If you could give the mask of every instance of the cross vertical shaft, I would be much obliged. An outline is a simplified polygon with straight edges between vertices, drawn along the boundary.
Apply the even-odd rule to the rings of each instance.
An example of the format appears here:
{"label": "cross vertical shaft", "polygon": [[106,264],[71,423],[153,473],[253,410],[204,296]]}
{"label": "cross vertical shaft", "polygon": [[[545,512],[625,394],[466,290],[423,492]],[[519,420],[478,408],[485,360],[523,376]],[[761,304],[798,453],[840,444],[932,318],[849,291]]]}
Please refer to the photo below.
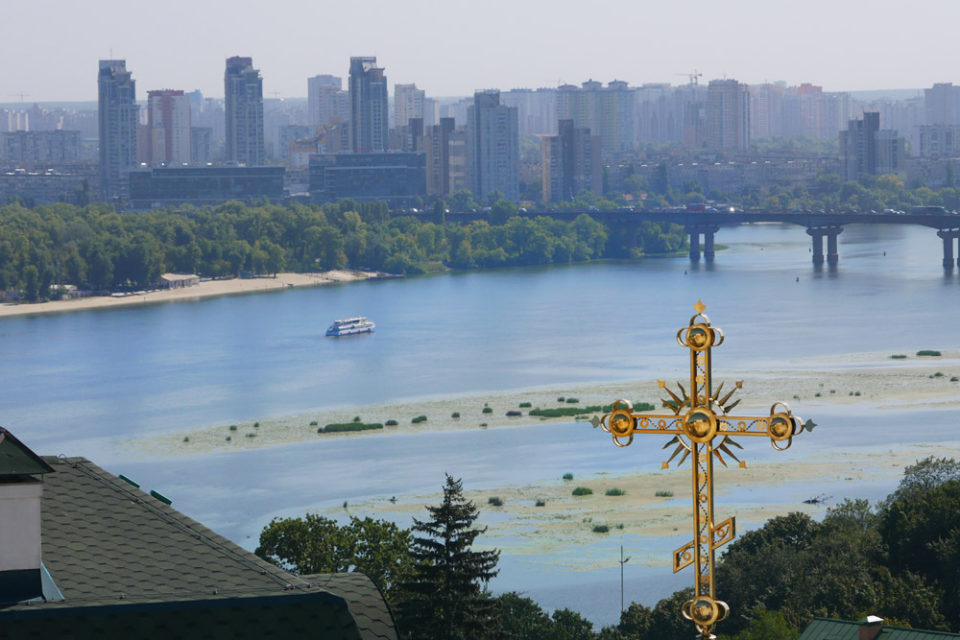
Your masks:
{"label": "cross vertical shaft", "polygon": [[729,447],[743,448],[732,437],[767,436],[775,450],[785,450],[791,445],[792,437],[815,426],[811,420],[806,423],[792,414],[786,403],[775,402],[766,416],[734,416],[729,413],[740,401],[728,402],[736,391],[742,387],[742,381],[737,382],[734,389],[721,397],[722,384],[714,391],[712,384],[711,347],[722,345],[723,332],[711,325],[702,302],[698,301],[688,326],[678,331],[677,342],[690,351],[690,368],[689,393],[680,385],[680,396],[669,389],[662,380],[658,385],[671,397],[662,401],[674,413],[662,415],[634,412],[630,403],[624,400],[615,401],[608,414],[591,422],[613,436],[614,444],[624,447],[632,443],[634,435],[640,433],[672,434],[673,438],[663,448],[675,447],[673,453],[662,465],[665,470],[674,458],[682,453],[678,466],[692,456],[693,536],[692,542],[674,551],[673,566],[676,572],[693,563],[696,571],[694,597],[682,606],[682,615],[694,622],[702,640],[712,639],[714,626],[729,614],[729,606],[716,598],[714,579],[715,551],[735,537],[735,519],[731,517],[717,524],[714,519],[714,458],[726,467],[725,457],[739,462],[741,468],[747,467]]}

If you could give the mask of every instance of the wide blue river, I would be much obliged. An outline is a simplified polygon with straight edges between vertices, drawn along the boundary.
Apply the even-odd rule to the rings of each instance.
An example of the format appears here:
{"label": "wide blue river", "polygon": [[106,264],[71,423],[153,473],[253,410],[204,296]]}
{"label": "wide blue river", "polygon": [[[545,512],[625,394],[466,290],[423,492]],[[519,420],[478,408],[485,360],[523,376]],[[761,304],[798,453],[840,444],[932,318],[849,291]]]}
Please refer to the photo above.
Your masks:
{"label": "wide blue river", "polygon": [[[716,242],[727,246],[713,265],[693,265],[685,258],[471,273],[361,283],[132,308],[0,320],[0,422],[40,454],[84,455],[111,471],[126,474],[172,498],[177,508],[251,549],[262,526],[271,519],[350,501],[439,490],[445,471],[462,477],[468,490],[544,481],[568,472],[628,471],[640,464],[656,465],[660,452],[628,457],[581,424],[556,425],[545,438],[542,429],[513,428],[340,439],[228,453],[157,458],[119,445],[134,436],[303,413],[308,411],[543,386],[683,376],[686,356],[673,339],[699,298],[728,339],[715,354],[715,369],[774,368],[799,357],[856,352],[911,353],[919,349],[957,349],[960,311],[960,277],[941,268],[941,243],[932,229],[902,226],[849,226],[840,237],[840,268],[815,270],[811,263],[809,238],[800,227],[757,225],[721,229]],[[596,622],[614,623],[619,605],[618,539],[610,544],[611,569],[605,572],[559,572],[522,557],[504,557],[494,590],[519,589],[548,606],[576,607]],[[689,582],[689,575],[628,565],[628,598],[648,604]],[[325,339],[322,332],[333,319],[358,314],[368,315],[377,322],[376,334],[345,339]],[[926,427],[910,432],[915,442],[935,440],[957,424],[952,414],[932,412]],[[818,447],[842,446],[853,431],[826,431]],[[887,413],[881,422],[893,429],[904,416]],[[833,416],[856,424],[855,416]]]}

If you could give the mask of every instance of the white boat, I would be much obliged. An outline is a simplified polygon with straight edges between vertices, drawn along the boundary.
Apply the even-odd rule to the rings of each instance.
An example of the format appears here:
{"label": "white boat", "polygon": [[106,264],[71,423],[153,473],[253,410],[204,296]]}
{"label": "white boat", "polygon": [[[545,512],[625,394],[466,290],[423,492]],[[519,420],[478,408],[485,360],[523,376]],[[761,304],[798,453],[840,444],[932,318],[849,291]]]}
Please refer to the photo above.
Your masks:
{"label": "white boat", "polygon": [[326,336],[339,336],[373,332],[375,323],[362,316],[333,321],[335,322],[326,330]]}

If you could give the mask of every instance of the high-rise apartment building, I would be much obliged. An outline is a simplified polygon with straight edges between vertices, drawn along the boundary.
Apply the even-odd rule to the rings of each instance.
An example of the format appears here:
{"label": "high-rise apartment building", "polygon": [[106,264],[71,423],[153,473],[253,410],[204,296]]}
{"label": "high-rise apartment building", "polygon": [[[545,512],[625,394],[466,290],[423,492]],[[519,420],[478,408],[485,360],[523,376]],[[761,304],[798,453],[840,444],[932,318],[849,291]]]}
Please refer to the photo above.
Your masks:
{"label": "high-rise apartment building", "polygon": [[507,200],[517,201],[519,197],[519,141],[517,108],[500,105],[500,92],[496,90],[476,91],[473,105],[469,107],[467,115],[467,165],[470,178],[470,189],[476,199],[486,199],[493,191],[500,191]]}
{"label": "high-rise apartment building", "polygon": [[731,79],[726,80],[711,80],[708,86],[706,112],[706,140],[708,148],[719,151],[747,151],[750,143],[750,98],[748,86]]}
{"label": "high-rise apartment building", "polygon": [[535,90],[527,89],[515,89],[501,93],[501,104],[518,108],[518,121],[520,135],[543,135],[556,133],[557,119],[557,90],[552,88],[540,88]]}
{"label": "high-rise apartment building", "polygon": [[354,152],[363,152],[386,151],[388,147],[388,101],[387,80],[383,68],[376,66],[376,57],[352,57],[350,64],[349,87],[351,109],[350,122],[352,148]]}
{"label": "high-rise apartment building", "polygon": [[155,165],[165,164],[171,166],[192,162],[191,123],[191,106],[189,97],[181,90],[153,90],[148,92],[147,114],[148,112],[149,146],[146,156],[150,164]]}
{"label": "high-rise apartment building", "polygon": [[417,118],[424,119],[425,115],[425,91],[416,88],[416,84],[395,84],[394,93],[394,111],[395,115],[394,126],[398,128],[408,126],[409,120]]}
{"label": "high-rise apartment building", "polygon": [[932,88],[924,90],[924,101],[925,123],[929,125],[951,125],[960,124],[960,86],[955,86],[951,83],[936,83]]}
{"label": "high-rise apartment building", "polygon": [[849,121],[848,129],[840,132],[840,141],[842,165],[842,179],[856,182],[862,174],[877,175],[877,137],[879,133],[880,114],[876,112],[864,112],[862,119]]}
{"label": "high-rise apartment building", "polygon": [[137,139],[138,107],[136,103],[135,84],[131,73],[125,69],[125,60],[100,60],[98,79],[99,154],[100,166],[100,189],[102,199],[120,198],[124,193],[125,171],[137,165]]}
{"label": "high-rise apartment building", "polygon": [[344,122],[349,121],[350,116],[349,103],[349,95],[342,90],[342,78],[331,75],[318,75],[308,79],[308,111],[309,125],[314,126],[328,125],[337,121],[337,117]]}
{"label": "high-rise apartment building", "polygon": [[466,133],[463,127],[456,128],[454,118],[440,118],[440,123],[425,128],[424,143],[426,154],[426,186],[428,195],[446,196],[459,190],[469,188],[466,170]]}
{"label": "high-rise apartment building", "polygon": [[636,91],[621,81],[610,81],[606,88],[599,82],[590,80],[583,83],[579,88],[573,85],[562,85],[557,91],[557,115],[560,120],[573,119],[575,128],[588,128],[596,135],[600,136],[604,157],[611,158],[618,154],[632,151],[637,143]]}
{"label": "high-rise apartment building", "polygon": [[559,202],[572,200],[582,191],[590,191],[598,195],[602,193],[602,169],[600,159],[600,137],[591,135],[590,129],[576,129],[572,119],[558,121],[558,135],[541,137],[542,168],[542,196],[544,202]]}
{"label": "high-rise apartment building", "polygon": [[263,112],[262,79],[258,70],[252,67],[252,58],[236,56],[226,59],[225,82],[225,160],[250,166],[263,165],[265,161],[264,120]]}

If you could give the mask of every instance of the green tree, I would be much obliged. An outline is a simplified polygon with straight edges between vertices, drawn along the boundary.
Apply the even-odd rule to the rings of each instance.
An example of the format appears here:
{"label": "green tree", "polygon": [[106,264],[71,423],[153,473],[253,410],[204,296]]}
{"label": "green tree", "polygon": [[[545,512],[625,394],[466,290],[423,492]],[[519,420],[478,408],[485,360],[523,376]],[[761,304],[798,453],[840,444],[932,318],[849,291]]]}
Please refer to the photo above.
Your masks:
{"label": "green tree", "polygon": [[749,624],[744,630],[733,636],[731,640],[795,640],[799,638],[800,632],[795,626],[789,624],[779,611],[769,611],[759,606],[754,612]]}
{"label": "green tree", "polygon": [[414,565],[411,579],[402,585],[407,597],[399,606],[400,628],[407,637],[415,639],[429,639],[478,638],[494,612],[495,604],[482,593],[489,580],[497,575],[498,550],[475,551],[472,547],[476,539],[487,528],[474,528],[479,510],[462,495],[462,482],[447,475],[441,505],[427,507],[430,519],[423,521],[414,518],[412,553]]}
{"label": "green tree", "polygon": [[496,600],[498,629],[496,635],[506,639],[529,640],[554,640],[554,624],[549,615],[535,602],[529,598],[521,596],[514,591],[500,595]]}
{"label": "green tree", "polygon": [[29,264],[22,269],[22,285],[24,298],[30,302],[35,302],[39,300],[40,296],[40,276],[39,271],[35,265]]}
{"label": "green tree", "polygon": [[302,518],[276,518],[263,529],[255,554],[281,567],[302,575],[321,573],[355,571],[364,573],[382,590],[389,601],[394,603],[398,584],[408,578],[412,565],[409,549],[411,538],[410,531],[387,521],[352,517],[347,525],[341,527],[333,520],[314,514],[308,514]]}

